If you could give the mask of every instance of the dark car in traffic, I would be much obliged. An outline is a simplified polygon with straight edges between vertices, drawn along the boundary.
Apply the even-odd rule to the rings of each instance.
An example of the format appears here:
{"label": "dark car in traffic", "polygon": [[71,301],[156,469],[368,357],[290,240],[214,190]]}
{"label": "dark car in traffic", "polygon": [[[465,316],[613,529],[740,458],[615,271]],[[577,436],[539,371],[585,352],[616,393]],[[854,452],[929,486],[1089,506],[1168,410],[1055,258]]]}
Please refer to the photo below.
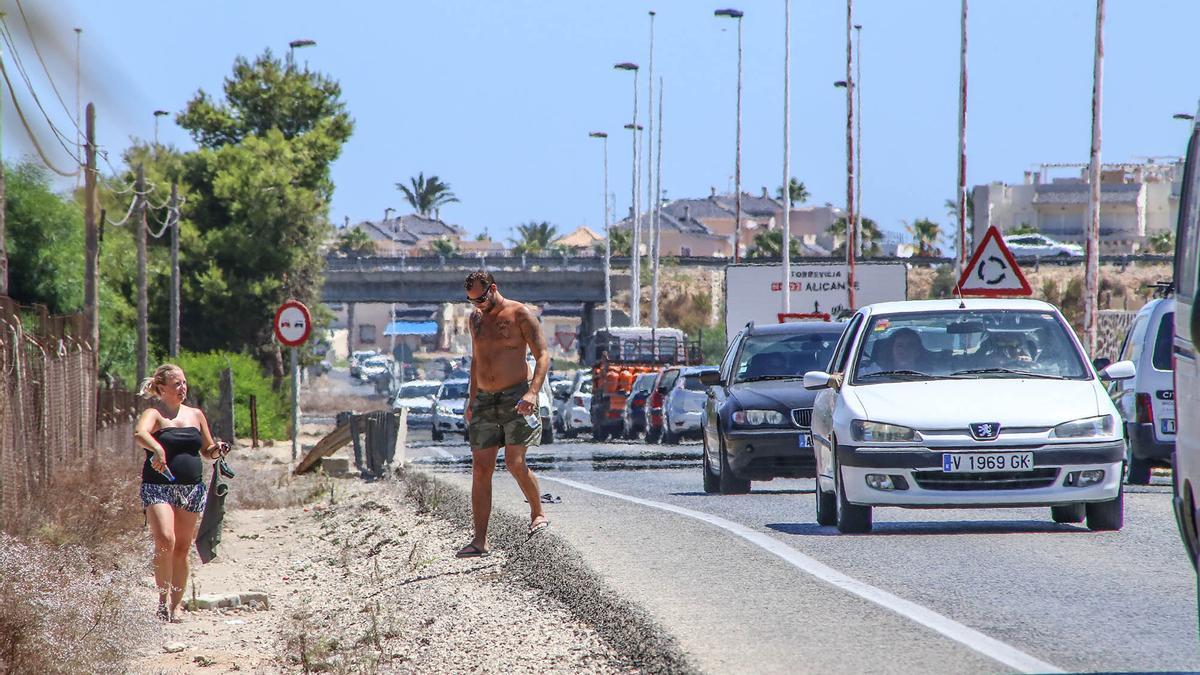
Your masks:
{"label": "dark car in traffic", "polygon": [[733,338],[718,371],[705,372],[701,377],[708,388],[702,423],[704,490],[710,493],[734,494],[749,492],[751,481],[764,481],[779,477],[814,477],[816,465],[809,434],[815,392],[805,390],[802,384],[805,372],[826,368],[845,324],[819,321],[760,325],[751,322]]}
{"label": "dark car in traffic", "polygon": [[623,418],[623,434],[626,439],[637,440],[639,436],[647,431],[647,405],[654,383],[658,376],[657,372],[639,374],[634,381],[630,393],[627,398]]}

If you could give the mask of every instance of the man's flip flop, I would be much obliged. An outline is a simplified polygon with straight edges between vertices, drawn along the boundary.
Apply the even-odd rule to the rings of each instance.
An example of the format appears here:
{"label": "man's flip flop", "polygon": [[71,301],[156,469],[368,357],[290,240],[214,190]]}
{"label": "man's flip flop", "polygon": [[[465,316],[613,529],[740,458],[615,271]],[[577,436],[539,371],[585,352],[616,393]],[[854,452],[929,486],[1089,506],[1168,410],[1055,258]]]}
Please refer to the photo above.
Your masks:
{"label": "man's flip flop", "polygon": [[455,558],[468,558],[485,557],[490,556],[490,551],[486,549],[481,549],[472,543],[465,546],[455,554]]}
{"label": "man's flip flop", "polygon": [[549,520],[543,520],[536,524],[531,526],[529,530],[529,537],[532,537],[538,533],[548,529],[550,522]]}

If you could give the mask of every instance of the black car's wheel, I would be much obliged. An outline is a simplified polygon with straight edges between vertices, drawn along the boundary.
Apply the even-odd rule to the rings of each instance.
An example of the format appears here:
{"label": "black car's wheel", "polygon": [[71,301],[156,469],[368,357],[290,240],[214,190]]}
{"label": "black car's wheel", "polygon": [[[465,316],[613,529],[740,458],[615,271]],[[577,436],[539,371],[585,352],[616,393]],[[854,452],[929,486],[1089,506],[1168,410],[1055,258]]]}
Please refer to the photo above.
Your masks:
{"label": "black car's wheel", "polygon": [[866,533],[871,531],[873,524],[872,507],[853,504],[847,500],[839,465],[836,459],[836,445],[834,451],[834,475],[837,500],[836,525],[840,533]]}
{"label": "black car's wheel", "polygon": [[1151,470],[1152,466],[1149,460],[1142,458],[1138,458],[1133,454],[1131,444],[1126,440],[1126,482],[1130,484],[1143,485],[1148,485],[1151,480]]}
{"label": "black car's wheel", "polygon": [[815,496],[815,501],[816,519],[818,524],[824,526],[834,526],[837,522],[837,496],[836,492],[825,492],[821,489],[819,478],[817,478],[814,492]]}
{"label": "black car's wheel", "polygon": [[1095,531],[1114,531],[1119,530],[1123,527],[1124,513],[1123,486],[1115,499],[1103,502],[1086,504],[1086,524],[1089,529]]}
{"label": "black car's wheel", "polygon": [[1079,523],[1084,521],[1086,513],[1084,504],[1069,504],[1071,505],[1051,506],[1051,512],[1052,518],[1055,523]]}
{"label": "black car's wheel", "polygon": [[702,458],[703,486],[705,493],[711,494],[720,492],[720,477],[712,472],[709,461],[708,444],[706,435],[702,439],[703,447]]}
{"label": "black car's wheel", "polygon": [[645,442],[649,444],[656,444],[660,441],[661,433],[660,429],[651,427],[647,429],[645,436]]}
{"label": "black car's wheel", "polygon": [[592,437],[595,442],[604,442],[608,437],[608,432],[602,425],[594,424],[592,430]]}
{"label": "black car's wheel", "polygon": [[555,432],[552,425],[548,424],[547,425],[544,419],[542,423],[541,444],[544,445],[549,445],[555,443]]}
{"label": "black car's wheel", "polygon": [[432,440],[436,442],[440,442],[444,440],[444,435],[442,431],[438,429],[435,424],[431,434]]}
{"label": "black car's wheel", "polygon": [[727,453],[725,447],[724,439],[719,439],[719,456],[720,464],[719,487],[721,494],[744,494],[750,492],[751,486],[749,480],[741,479],[735,474],[730,466]]}

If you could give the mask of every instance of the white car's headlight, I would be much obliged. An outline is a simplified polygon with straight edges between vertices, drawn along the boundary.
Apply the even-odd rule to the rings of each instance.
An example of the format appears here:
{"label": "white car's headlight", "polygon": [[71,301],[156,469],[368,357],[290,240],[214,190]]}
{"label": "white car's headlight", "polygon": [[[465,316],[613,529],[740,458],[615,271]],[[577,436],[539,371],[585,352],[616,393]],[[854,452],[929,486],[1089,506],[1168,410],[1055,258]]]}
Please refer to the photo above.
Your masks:
{"label": "white car's headlight", "polygon": [[861,420],[853,420],[850,425],[852,438],[857,442],[875,443],[884,442],[914,442],[920,440],[920,436],[914,429],[899,425]]}
{"label": "white car's headlight", "polygon": [[764,425],[777,426],[783,424],[785,418],[783,414],[777,411],[771,410],[762,410],[752,409],[750,410],[741,410],[733,412],[731,416],[733,423],[744,426],[766,426]]}
{"label": "white car's headlight", "polygon": [[1051,431],[1051,437],[1058,438],[1089,438],[1113,436],[1115,427],[1115,420],[1113,415],[1105,415],[1082,419],[1064,423],[1057,426]]}

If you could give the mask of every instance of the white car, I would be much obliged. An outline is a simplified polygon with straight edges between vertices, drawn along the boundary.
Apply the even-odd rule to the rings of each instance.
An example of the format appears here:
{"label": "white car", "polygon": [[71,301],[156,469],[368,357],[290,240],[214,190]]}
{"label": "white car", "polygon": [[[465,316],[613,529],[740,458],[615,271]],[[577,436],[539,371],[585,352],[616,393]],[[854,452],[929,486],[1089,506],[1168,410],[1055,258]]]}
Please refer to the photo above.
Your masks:
{"label": "white car", "polygon": [[702,423],[706,400],[706,387],[701,381],[701,373],[718,370],[710,365],[701,367],[686,367],[681,369],[680,377],[676,378],[673,386],[666,394],[663,406],[663,420],[662,443],[667,444],[677,444],[683,436],[699,438],[702,433]]}
{"label": "white car", "polygon": [[1121,348],[1118,359],[1132,361],[1138,371],[1133,379],[1109,384],[1109,393],[1123,418],[1127,444],[1127,482],[1133,484],[1150,484],[1152,465],[1169,464],[1175,447],[1177,417],[1176,413],[1172,349],[1174,330],[1175,298],[1159,298],[1149,302],[1138,312]]}
{"label": "white car", "polygon": [[1076,257],[1085,255],[1082,247],[1076,244],[1060,242],[1041,234],[1023,234],[1021,235],[1011,235],[1003,237],[1003,241],[1013,255],[1017,257]]}
{"label": "white car", "polygon": [[591,414],[592,382],[591,373],[580,370],[573,379],[571,391],[568,396],[556,410],[558,428],[562,431],[564,436],[573,437],[581,431],[591,430]]}
{"label": "white car", "polygon": [[469,394],[469,379],[450,379],[443,382],[437,392],[434,402],[434,410],[432,420],[432,437],[434,441],[442,441],[446,432],[466,434],[466,426],[464,416],[465,407]]}
{"label": "white car", "polygon": [[817,523],[837,526],[842,533],[870,531],[873,506],[956,507],[1050,506],[1054,522],[1086,522],[1091,530],[1116,530],[1124,526],[1122,481],[1125,447],[1120,418],[1101,381],[1133,378],[1134,364],[1122,360],[1096,372],[1068,324],[1053,305],[1033,300],[958,299],[880,303],[861,308],[853,317],[834,352],[830,367],[839,377],[823,371],[805,373],[804,387],[821,390],[815,401],[811,431],[817,466]]}
{"label": "white car", "polygon": [[362,361],[358,369],[358,378],[364,382],[370,382],[378,376],[391,373],[393,360],[390,356],[373,356]]}
{"label": "white car", "polygon": [[409,427],[416,428],[427,428],[432,426],[434,400],[441,386],[442,382],[433,380],[417,380],[403,383],[392,403],[393,409],[408,408],[407,422]]}

